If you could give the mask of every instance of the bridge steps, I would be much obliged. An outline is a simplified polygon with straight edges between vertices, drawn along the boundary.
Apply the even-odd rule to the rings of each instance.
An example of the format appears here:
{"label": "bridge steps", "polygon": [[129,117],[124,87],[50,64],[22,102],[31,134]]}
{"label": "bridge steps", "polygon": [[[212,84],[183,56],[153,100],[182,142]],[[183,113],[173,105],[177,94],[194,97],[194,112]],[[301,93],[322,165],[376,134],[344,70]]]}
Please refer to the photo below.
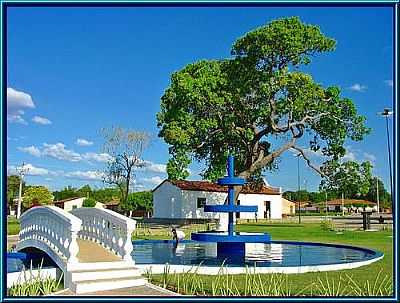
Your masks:
{"label": "bridge steps", "polygon": [[126,262],[103,262],[99,263],[93,263],[79,264],[81,269],[69,270],[68,273],[71,283],[70,290],[78,294],[103,290],[108,290],[143,285],[147,283],[147,280],[141,276],[139,269],[131,265],[127,266]]}
{"label": "bridge steps", "polygon": [[105,278],[122,278],[136,276],[140,276],[140,272],[138,268],[132,267],[126,268],[114,268],[110,269],[90,270],[78,270],[70,272],[72,281],[74,282],[99,279],[103,276]]}
{"label": "bridge steps", "polygon": [[147,281],[146,279],[140,276],[132,276],[134,277],[113,278],[90,280],[86,280],[74,282],[73,281],[70,290],[77,294],[83,294],[85,293],[105,290],[110,290],[129,287],[146,285]]}

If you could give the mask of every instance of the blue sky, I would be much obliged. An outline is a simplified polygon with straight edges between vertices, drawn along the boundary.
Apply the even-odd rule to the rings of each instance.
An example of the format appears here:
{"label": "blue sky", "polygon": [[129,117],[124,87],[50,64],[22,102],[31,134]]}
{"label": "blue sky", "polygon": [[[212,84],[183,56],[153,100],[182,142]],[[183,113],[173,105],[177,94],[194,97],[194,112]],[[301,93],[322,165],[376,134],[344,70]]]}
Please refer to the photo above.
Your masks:
{"label": "blue sky", "polygon": [[[360,113],[367,116],[367,125],[374,130],[363,142],[347,142],[348,152],[345,159],[370,160],[374,166],[374,172],[389,185],[385,128],[384,120],[375,113],[386,107],[392,107],[393,89],[393,21],[391,8],[273,7],[243,8],[214,7],[192,8],[9,8],[7,18],[8,94],[7,107],[8,111],[7,152],[9,173],[24,160],[30,168],[26,181],[30,184],[43,184],[54,190],[70,185],[78,187],[87,184],[103,187],[96,172],[104,168],[103,142],[98,130],[113,125],[148,131],[153,135],[153,141],[143,156],[150,166],[137,174],[136,190],[152,188],[165,177],[165,165],[168,159],[168,146],[157,137],[156,114],[159,110],[161,96],[168,85],[171,73],[182,68],[187,64],[202,59],[216,59],[229,57],[231,44],[243,34],[276,18],[288,16],[299,16],[303,22],[315,24],[327,35],[337,40],[337,51],[317,56],[304,71],[311,73],[316,81],[325,85],[339,85],[344,95],[354,100]],[[290,151],[281,158],[280,171],[265,174],[270,185],[281,186],[285,190],[297,190],[297,160]],[[320,178],[301,161],[301,186],[311,190],[317,190]],[[191,167],[191,179],[198,179],[202,164],[194,163]],[[314,161],[322,161],[316,155]]]}

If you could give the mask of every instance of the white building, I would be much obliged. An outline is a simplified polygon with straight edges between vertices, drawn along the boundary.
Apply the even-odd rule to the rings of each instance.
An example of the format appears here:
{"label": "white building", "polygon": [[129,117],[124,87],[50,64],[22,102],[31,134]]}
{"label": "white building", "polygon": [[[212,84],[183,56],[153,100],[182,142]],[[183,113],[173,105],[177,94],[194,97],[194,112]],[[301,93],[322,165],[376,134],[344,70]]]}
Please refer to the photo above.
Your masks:
{"label": "white building", "polygon": [[[206,181],[177,181],[165,180],[153,190],[153,218],[164,219],[202,219],[206,218],[213,219],[227,220],[228,213],[218,213],[204,212],[203,206],[206,204],[212,205],[219,204],[224,204],[227,194],[227,187]],[[258,206],[257,219],[278,219],[282,218],[282,192],[280,188],[275,188],[264,185],[261,189],[257,190],[252,189],[247,186],[243,187],[237,201],[241,205],[254,205]],[[235,218],[246,219],[256,219],[256,213],[238,213]]]}
{"label": "white building", "polygon": [[[54,205],[63,209],[66,211],[70,211],[73,209],[82,207],[83,201],[87,198],[82,197],[80,198],[70,198],[53,202]],[[104,207],[104,204],[97,201],[95,207]]]}

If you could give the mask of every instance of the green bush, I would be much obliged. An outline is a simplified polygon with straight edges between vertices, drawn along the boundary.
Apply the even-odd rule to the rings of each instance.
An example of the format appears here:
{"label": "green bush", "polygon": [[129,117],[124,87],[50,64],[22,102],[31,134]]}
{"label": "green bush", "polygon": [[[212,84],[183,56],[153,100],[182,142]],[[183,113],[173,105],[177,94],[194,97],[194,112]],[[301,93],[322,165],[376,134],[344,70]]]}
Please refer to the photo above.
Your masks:
{"label": "green bush", "polygon": [[95,207],[96,203],[96,201],[92,198],[88,198],[84,199],[82,206],[85,207]]}

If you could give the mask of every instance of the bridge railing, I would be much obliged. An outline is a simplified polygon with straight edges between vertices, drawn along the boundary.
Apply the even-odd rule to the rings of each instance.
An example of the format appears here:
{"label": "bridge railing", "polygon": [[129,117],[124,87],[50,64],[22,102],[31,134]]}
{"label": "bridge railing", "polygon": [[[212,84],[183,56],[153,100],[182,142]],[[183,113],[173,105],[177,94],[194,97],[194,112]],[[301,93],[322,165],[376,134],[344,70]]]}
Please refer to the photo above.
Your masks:
{"label": "bridge railing", "polygon": [[83,207],[72,210],[71,213],[82,220],[82,228],[78,235],[82,239],[93,241],[101,245],[108,250],[121,257],[124,261],[134,262],[131,255],[133,248],[131,237],[136,225],[136,221],[108,209],[92,207]]}
{"label": "bridge railing", "polygon": [[20,218],[20,224],[19,243],[23,243],[24,241],[39,242],[46,244],[46,246],[51,248],[60,258],[65,260],[67,264],[78,263],[77,255],[79,250],[79,247],[77,241],[78,233],[81,229],[81,220],[60,208],[53,206],[38,206],[30,209],[24,213]]}

